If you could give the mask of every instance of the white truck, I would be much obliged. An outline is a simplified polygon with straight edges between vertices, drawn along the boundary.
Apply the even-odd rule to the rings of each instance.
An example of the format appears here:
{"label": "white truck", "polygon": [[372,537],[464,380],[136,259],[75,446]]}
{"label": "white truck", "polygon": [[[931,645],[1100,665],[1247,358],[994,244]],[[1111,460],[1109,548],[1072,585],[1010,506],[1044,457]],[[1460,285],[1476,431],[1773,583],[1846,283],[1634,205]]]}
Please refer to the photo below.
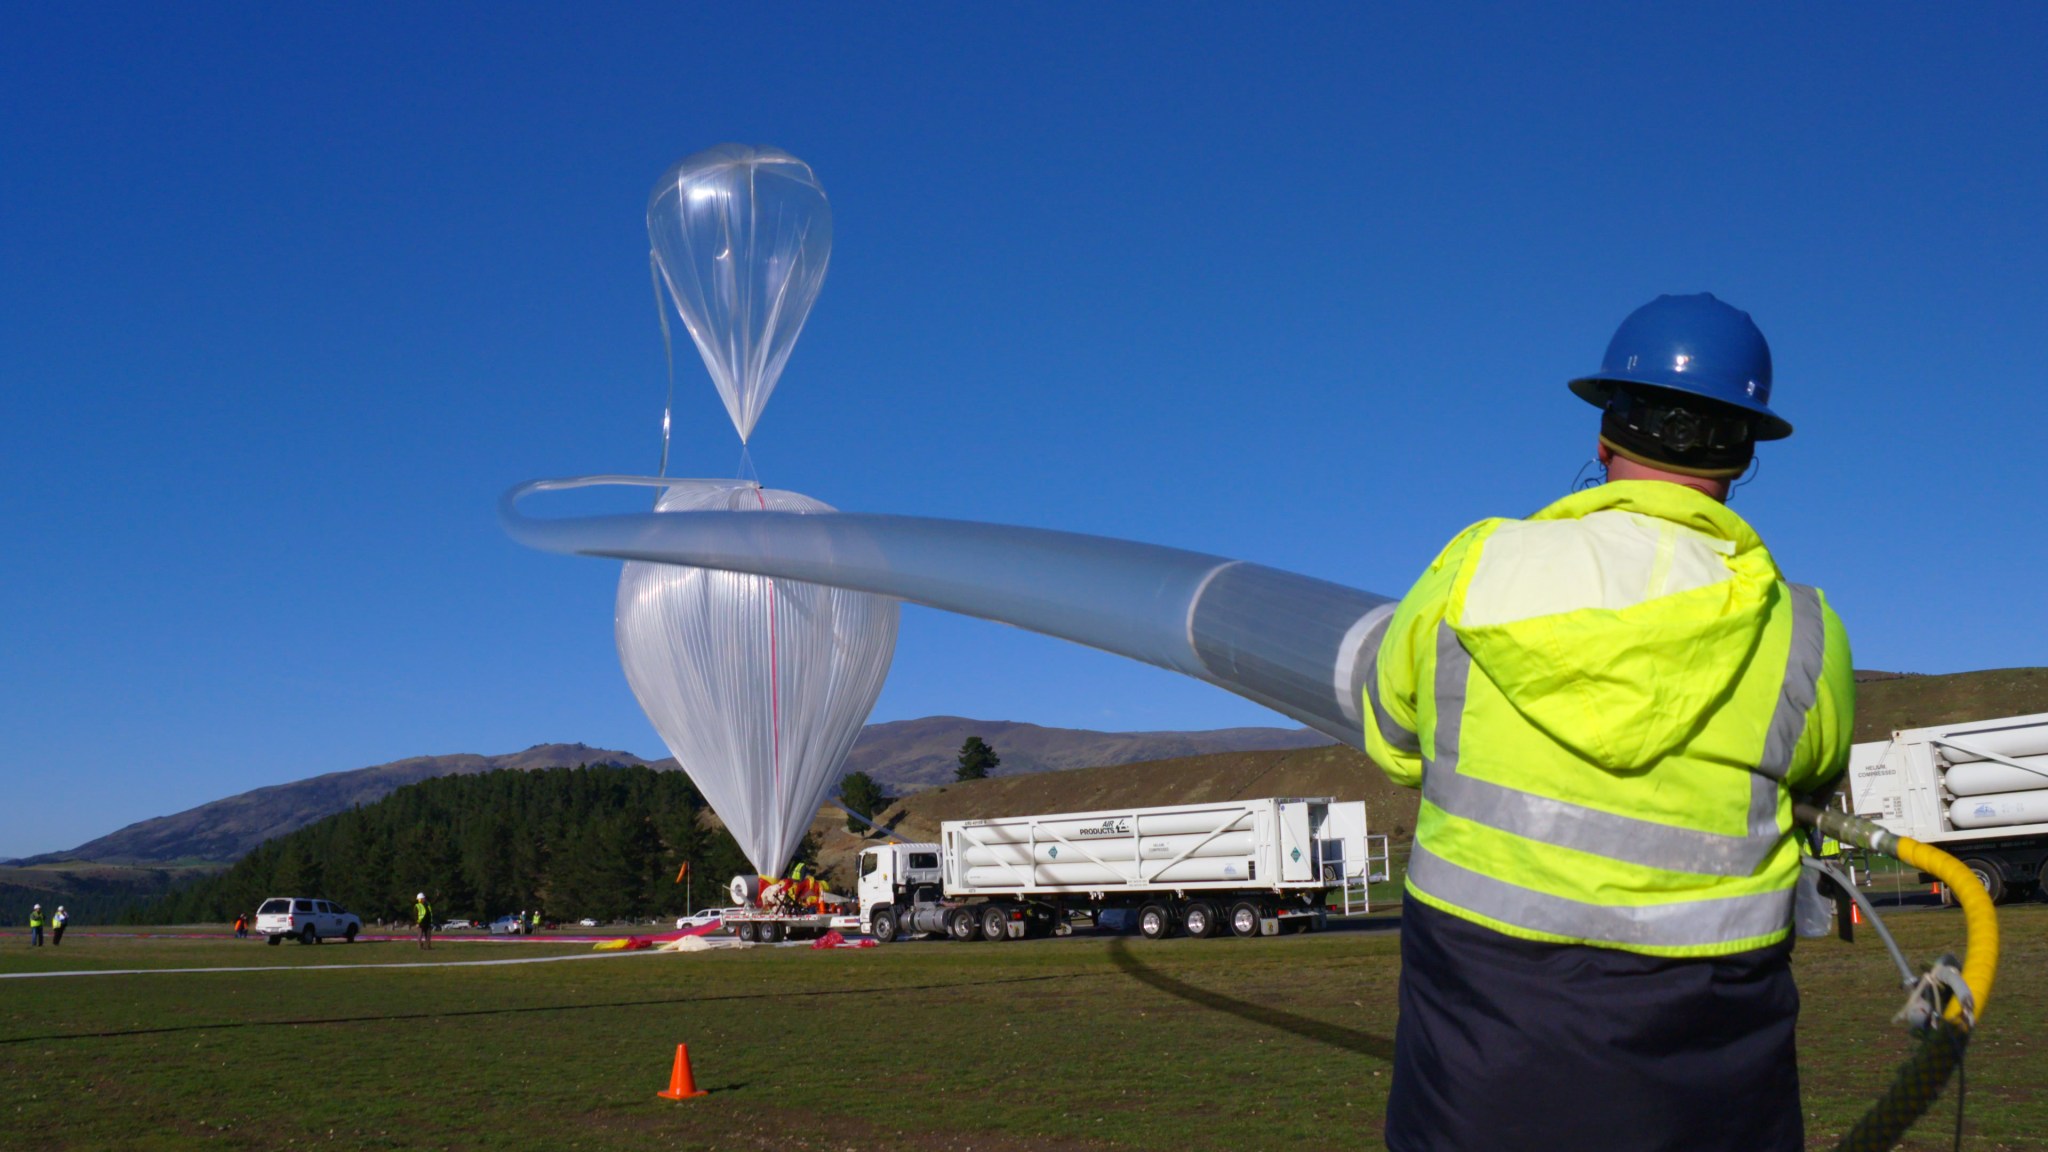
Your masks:
{"label": "white truck", "polygon": [[1385,877],[1384,837],[1368,837],[1364,802],[1337,802],[1327,798],[1272,798],[942,823],[940,843],[870,846],[860,856],[859,923],[881,942],[925,935],[996,941],[1069,933],[1074,920],[1087,916],[1099,925],[1128,924],[1147,938],[1269,935],[1323,927],[1332,899],[1345,912],[1365,910],[1366,884]]}
{"label": "white truck", "polygon": [[1976,874],[1996,903],[2032,894],[2043,882],[2042,866],[2048,859],[2048,713],[1896,731],[1891,740],[1853,745],[1849,771],[1852,811],[1895,832],[1939,847],[1957,857]]}
{"label": "white truck", "polygon": [[363,928],[360,918],[339,905],[323,899],[296,897],[268,898],[258,907],[253,930],[271,945],[277,945],[288,936],[305,944],[316,944],[326,939],[340,938],[352,944]]}

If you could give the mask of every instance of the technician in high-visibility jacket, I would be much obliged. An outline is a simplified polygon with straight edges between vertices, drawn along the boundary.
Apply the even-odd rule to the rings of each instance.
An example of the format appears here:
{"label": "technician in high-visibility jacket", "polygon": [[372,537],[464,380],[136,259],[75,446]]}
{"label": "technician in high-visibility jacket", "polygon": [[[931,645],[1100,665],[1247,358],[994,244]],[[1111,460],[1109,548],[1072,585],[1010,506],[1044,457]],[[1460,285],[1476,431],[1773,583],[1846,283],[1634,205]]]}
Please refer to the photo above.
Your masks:
{"label": "technician in high-visibility jacket", "polygon": [[31,947],[41,946],[43,942],[43,934],[44,917],[41,907],[38,903],[33,906],[28,922],[31,932]]}
{"label": "technician in high-visibility jacket", "polygon": [[1597,374],[1571,382],[1574,392],[1603,409],[1598,455],[1608,482],[1573,494],[1523,520],[1487,519],[1457,535],[1385,620],[1365,698],[1367,751],[1394,781],[1423,789],[1404,901],[1399,1027],[1385,1138],[1392,1149],[1800,1149],[1803,1144],[1794,1043],[1798,998],[1789,967],[1794,888],[1801,868],[1790,799],[1825,785],[1846,765],[1854,694],[1849,642],[1820,591],[1788,582],[1754,530],[1724,503],[1759,441],[1787,437],[1792,428],[1769,409],[1770,351],[1748,315],[1705,295],[1658,298],[1622,323]]}

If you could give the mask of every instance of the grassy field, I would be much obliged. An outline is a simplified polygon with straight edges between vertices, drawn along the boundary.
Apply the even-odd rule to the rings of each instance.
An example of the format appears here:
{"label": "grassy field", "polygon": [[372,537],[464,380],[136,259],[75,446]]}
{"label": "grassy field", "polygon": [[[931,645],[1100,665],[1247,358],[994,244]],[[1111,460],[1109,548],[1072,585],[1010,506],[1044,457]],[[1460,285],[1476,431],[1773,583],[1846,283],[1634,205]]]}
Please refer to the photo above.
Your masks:
{"label": "grassy field", "polygon": [[[608,1148],[1217,1149],[1376,1147],[1390,1070],[1399,940],[1391,917],[1330,934],[1249,941],[1144,941],[1102,937],[1001,944],[916,943],[862,951],[767,949],[687,955],[638,953],[522,966],[439,967],[450,961],[587,954],[587,945],[446,943],[427,955],[404,943],[273,947],[229,940],[68,935],[63,948],[30,952],[18,931],[0,938],[0,971],[360,964],[361,968],[0,980],[0,1083],[7,1085],[0,1146],[51,1149],[331,1146],[474,1149]],[[1884,952],[1869,938],[1852,947],[1831,940],[1801,945],[1803,1075],[1813,1147],[1826,1147],[1877,1092],[1906,1048]],[[2048,1104],[2037,1059],[2048,1009],[2048,905],[2006,910],[2006,956],[1991,1022],[1971,1049],[1969,1148],[2048,1148]],[[1960,946],[1958,914],[1929,908],[1891,918],[1909,952],[1920,959]],[[677,1042],[689,1043],[705,1098],[679,1103],[659,1099]],[[1907,1147],[1944,1149],[1952,1105],[1944,1100]]]}

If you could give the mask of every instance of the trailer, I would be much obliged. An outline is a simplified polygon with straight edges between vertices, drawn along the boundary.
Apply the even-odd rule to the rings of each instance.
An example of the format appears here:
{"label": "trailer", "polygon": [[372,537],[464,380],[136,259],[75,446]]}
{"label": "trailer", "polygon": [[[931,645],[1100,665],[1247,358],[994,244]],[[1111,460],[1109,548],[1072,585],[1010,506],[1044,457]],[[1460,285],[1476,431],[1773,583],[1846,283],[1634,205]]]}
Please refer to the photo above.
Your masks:
{"label": "trailer", "polygon": [[862,923],[858,916],[848,913],[820,912],[789,912],[773,909],[735,907],[723,916],[720,927],[738,939],[752,943],[774,944],[789,940],[816,939],[831,931],[846,933],[861,931]]}
{"label": "trailer", "polygon": [[1895,731],[1891,740],[1853,745],[1848,772],[1853,813],[1883,825],[1889,831],[1937,846],[1959,858],[1974,873],[1997,904],[2034,894],[2044,881],[2043,865],[2048,862],[2048,713]]}
{"label": "trailer", "polygon": [[1367,884],[1386,878],[1385,838],[1368,835],[1364,803],[1319,798],[1265,799],[944,822],[939,843],[881,845],[863,850],[858,887],[861,923],[872,936],[885,942],[919,936],[998,941],[1069,933],[1077,921],[1134,928],[1146,938],[1272,935],[1323,928],[1334,903],[1340,914],[1368,911]]}
{"label": "trailer", "polygon": [[822,937],[830,931],[859,932],[863,925],[850,898],[826,892],[812,882],[806,884],[748,875],[733,877],[728,889],[733,906],[722,913],[720,927],[742,941],[769,944]]}

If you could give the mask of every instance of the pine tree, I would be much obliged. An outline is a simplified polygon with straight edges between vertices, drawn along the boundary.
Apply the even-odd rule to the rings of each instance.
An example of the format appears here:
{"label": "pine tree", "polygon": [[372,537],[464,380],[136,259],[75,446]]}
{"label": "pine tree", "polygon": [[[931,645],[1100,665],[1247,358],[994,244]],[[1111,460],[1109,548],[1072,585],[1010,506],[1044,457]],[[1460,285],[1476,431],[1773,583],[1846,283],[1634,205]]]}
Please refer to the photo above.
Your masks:
{"label": "pine tree", "polygon": [[1000,764],[1000,759],[993,748],[977,735],[972,735],[964,742],[959,753],[956,780],[962,781],[984,779]]}
{"label": "pine tree", "polygon": [[881,785],[865,772],[853,772],[841,780],[840,800],[850,813],[864,819],[856,820],[850,817],[846,825],[847,830],[864,836],[871,834],[872,826],[870,822],[894,801],[885,794]]}

